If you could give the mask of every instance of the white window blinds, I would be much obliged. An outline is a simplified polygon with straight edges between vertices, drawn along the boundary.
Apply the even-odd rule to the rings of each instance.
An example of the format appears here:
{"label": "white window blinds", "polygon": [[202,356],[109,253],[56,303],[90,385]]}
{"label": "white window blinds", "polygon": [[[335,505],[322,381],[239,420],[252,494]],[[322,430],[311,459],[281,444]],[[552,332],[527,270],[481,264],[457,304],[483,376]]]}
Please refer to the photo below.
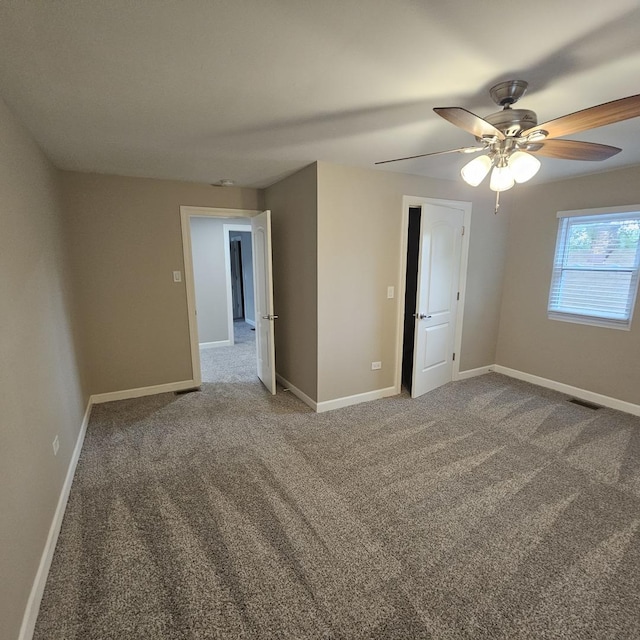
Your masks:
{"label": "white window blinds", "polygon": [[637,290],[640,255],[640,206],[634,211],[619,211],[610,213],[562,212],[558,214],[560,218],[548,308],[550,318],[580,323],[626,329],[630,327]]}

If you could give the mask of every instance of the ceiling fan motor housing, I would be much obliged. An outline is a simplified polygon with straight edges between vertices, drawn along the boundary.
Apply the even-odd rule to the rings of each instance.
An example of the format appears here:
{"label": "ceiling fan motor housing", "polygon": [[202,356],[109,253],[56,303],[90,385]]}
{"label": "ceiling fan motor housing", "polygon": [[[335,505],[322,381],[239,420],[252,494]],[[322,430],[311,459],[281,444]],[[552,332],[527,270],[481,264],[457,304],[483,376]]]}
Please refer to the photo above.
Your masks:
{"label": "ceiling fan motor housing", "polygon": [[533,127],[537,126],[537,118],[536,113],[530,110],[505,108],[501,111],[489,115],[485,119],[508,137],[517,136],[521,132]]}

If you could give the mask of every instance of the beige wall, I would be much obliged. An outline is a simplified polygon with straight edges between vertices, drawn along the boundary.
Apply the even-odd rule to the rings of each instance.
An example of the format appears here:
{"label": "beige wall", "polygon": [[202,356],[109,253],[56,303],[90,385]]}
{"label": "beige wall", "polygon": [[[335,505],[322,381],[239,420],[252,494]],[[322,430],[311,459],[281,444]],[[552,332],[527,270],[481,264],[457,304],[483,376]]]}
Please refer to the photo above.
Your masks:
{"label": "beige wall", "polygon": [[272,212],[274,290],[274,310],[279,317],[275,324],[276,336],[276,371],[313,400],[317,399],[318,338],[317,310],[318,306],[317,272],[317,165],[313,164],[265,190],[266,205]]}
{"label": "beige wall", "polygon": [[[0,101],[0,287],[0,486],[0,638],[17,638],[23,614],[42,554],[66,473],[79,432],[88,398],[87,387],[83,386],[79,369],[61,213],[55,171],[29,136]],[[57,434],[61,445],[54,458],[52,443]]]}
{"label": "beige wall", "polygon": [[237,218],[191,217],[190,221],[195,293],[196,297],[198,332],[198,339],[201,344],[229,340],[233,331],[229,326],[227,283],[225,264],[225,246],[224,225],[229,224],[250,226],[250,220]]}
{"label": "beige wall", "polygon": [[[499,215],[493,215],[494,195],[486,186],[473,189],[460,181],[439,181],[417,176],[340,166],[321,162],[318,166],[318,386],[319,402],[394,386],[397,345],[397,323],[399,299],[386,299],[387,286],[400,287],[400,253],[403,195],[410,195],[472,202],[469,260],[461,358],[461,371],[492,364],[495,360],[507,225],[510,198],[505,194]],[[382,371],[371,371],[371,361],[383,361]]]}
{"label": "beige wall", "polygon": [[518,186],[512,209],[508,240],[508,250],[497,355],[497,364],[640,405],[640,298],[636,303],[632,330],[626,331],[554,321],[547,318],[547,306],[558,224],[556,212],[560,210],[583,209],[640,203],[640,168],[636,167],[548,184]]}
{"label": "beige wall", "polygon": [[185,284],[172,282],[172,271],[177,270],[184,272],[179,207],[183,205],[240,209],[262,209],[261,192],[251,189],[225,188],[181,182],[66,172],[61,172],[61,182],[65,211],[71,234],[71,258],[78,296],[83,346],[87,356],[90,389],[92,393],[103,393],[192,379]]}

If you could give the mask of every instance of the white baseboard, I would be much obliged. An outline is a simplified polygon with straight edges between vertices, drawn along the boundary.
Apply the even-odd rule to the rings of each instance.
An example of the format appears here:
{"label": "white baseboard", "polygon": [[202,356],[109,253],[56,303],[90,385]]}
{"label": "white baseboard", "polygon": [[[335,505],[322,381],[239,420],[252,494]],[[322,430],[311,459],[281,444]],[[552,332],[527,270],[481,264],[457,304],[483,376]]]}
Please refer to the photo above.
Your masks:
{"label": "white baseboard", "polygon": [[67,471],[66,477],[62,487],[38,568],[25,610],[18,640],[31,640],[34,632],[41,602],[56,546],[71,488],[76,468],[80,455],[93,403],[89,400]]}
{"label": "white baseboard", "polygon": [[283,387],[288,389],[292,393],[301,400],[307,405],[315,411],[317,411],[317,403],[306,394],[294,385],[285,379],[280,375],[276,373],[276,379],[279,384]]}
{"label": "white baseboard", "polygon": [[244,321],[251,326],[255,328],[256,326],[256,324],[254,320],[252,320],[245,318],[245,320]]}
{"label": "white baseboard", "polygon": [[398,394],[397,387],[394,386],[385,388],[326,401],[318,402],[316,410],[319,413],[346,407],[364,402],[380,399]]}
{"label": "white baseboard", "polygon": [[628,413],[633,415],[640,416],[640,405],[635,404],[586,390],[531,374],[499,365],[492,365],[489,369],[498,373],[560,392],[583,400]]}
{"label": "white baseboard", "polygon": [[92,404],[98,404],[112,401],[128,399],[163,393],[187,390],[188,389],[199,387],[200,385],[196,384],[194,380],[182,381],[151,386],[92,395],[90,399]]}
{"label": "white baseboard", "polygon": [[486,366],[480,367],[468,370],[459,371],[455,379],[456,380],[464,380],[470,378],[488,373],[494,369],[495,365],[488,365]]}
{"label": "white baseboard", "polygon": [[277,373],[276,378],[279,384],[287,389],[311,408],[318,413],[320,413],[345,407],[398,394],[396,387],[391,387],[354,395],[321,402],[316,402],[294,385]]}
{"label": "white baseboard", "polygon": [[216,347],[232,346],[232,341],[228,339],[226,340],[199,343],[199,348],[201,349],[218,348]]}

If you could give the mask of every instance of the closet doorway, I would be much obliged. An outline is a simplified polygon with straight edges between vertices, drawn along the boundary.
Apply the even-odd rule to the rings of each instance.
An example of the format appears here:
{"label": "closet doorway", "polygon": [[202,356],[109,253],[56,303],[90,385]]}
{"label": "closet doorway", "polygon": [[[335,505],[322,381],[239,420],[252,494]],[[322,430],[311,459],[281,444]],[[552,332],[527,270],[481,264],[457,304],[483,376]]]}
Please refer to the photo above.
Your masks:
{"label": "closet doorway", "polygon": [[458,378],[469,242],[471,203],[404,196],[403,201],[403,228],[401,258],[401,301],[399,314],[397,390],[404,386],[414,398]]}

